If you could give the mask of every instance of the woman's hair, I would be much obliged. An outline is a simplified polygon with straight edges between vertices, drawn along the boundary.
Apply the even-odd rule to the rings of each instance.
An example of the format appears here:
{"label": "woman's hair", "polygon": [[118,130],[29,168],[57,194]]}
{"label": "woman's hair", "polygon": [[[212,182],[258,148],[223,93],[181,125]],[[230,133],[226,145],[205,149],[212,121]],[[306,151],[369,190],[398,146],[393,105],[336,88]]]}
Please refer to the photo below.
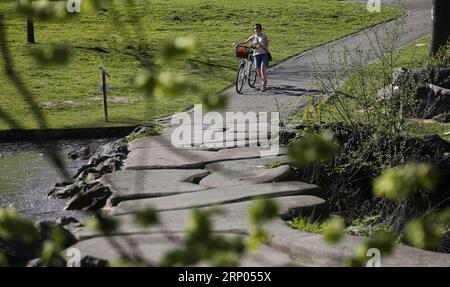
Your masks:
{"label": "woman's hair", "polygon": [[259,23],[257,23],[253,26],[255,27],[259,27],[262,32],[262,25]]}

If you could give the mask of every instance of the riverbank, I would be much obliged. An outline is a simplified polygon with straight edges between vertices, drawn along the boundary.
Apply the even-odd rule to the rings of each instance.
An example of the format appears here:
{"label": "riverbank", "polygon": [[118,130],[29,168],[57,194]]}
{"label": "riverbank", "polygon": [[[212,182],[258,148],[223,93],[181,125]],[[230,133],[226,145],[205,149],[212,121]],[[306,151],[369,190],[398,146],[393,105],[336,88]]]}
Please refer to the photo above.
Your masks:
{"label": "riverbank", "polygon": [[0,142],[24,142],[28,141],[32,142],[36,142],[40,139],[46,142],[60,140],[73,140],[94,139],[117,138],[124,137],[132,132],[137,126],[125,126],[123,127],[103,127],[60,129],[24,129],[0,130]]}
{"label": "riverbank", "polygon": [[0,208],[11,207],[15,209],[21,214],[34,220],[54,220],[63,216],[70,216],[82,220],[91,215],[82,212],[68,211],[64,211],[66,200],[53,200],[47,198],[47,193],[58,182],[63,180],[60,172],[56,167],[52,165],[46,155],[42,153],[43,147],[48,146],[58,149],[61,157],[66,165],[67,172],[72,175],[82,166],[87,163],[88,159],[79,156],[75,159],[69,159],[68,154],[78,151],[84,151],[89,150],[94,151],[99,147],[117,138],[109,138],[105,139],[71,140],[47,141],[40,144],[29,142],[0,142]]}

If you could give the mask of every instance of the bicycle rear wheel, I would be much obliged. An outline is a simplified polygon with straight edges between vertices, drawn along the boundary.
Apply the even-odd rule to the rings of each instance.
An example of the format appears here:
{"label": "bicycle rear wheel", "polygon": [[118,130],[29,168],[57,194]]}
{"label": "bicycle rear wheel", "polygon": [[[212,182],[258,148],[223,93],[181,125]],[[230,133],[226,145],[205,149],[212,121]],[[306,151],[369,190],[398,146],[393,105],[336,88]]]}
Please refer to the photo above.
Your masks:
{"label": "bicycle rear wheel", "polygon": [[235,85],[236,89],[236,91],[238,94],[242,94],[242,90],[245,80],[245,63],[241,63],[238,68],[237,73]]}

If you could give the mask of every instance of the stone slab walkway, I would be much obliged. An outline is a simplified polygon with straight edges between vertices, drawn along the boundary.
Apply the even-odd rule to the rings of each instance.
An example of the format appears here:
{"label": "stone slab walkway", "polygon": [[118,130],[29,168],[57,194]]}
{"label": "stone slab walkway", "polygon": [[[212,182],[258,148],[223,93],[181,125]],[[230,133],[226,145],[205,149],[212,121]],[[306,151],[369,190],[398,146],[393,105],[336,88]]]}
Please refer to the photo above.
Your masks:
{"label": "stone slab walkway", "polygon": [[[249,224],[247,220],[247,208],[258,198],[272,198],[280,205],[279,218],[263,227],[271,234],[270,242],[262,245],[259,253],[246,255],[241,262],[241,266],[339,266],[343,259],[351,257],[355,246],[362,242],[363,238],[348,236],[338,245],[327,245],[320,235],[301,232],[291,229],[284,221],[300,215],[309,216],[328,215],[325,193],[317,186],[293,180],[292,172],[287,163],[286,150],[282,148],[272,157],[260,157],[264,147],[257,135],[245,133],[239,140],[220,140],[231,145],[213,149],[207,147],[215,140],[206,141],[202,138],[191,145],[177,148],[172,145],[171,134],[174,128],[168,124],[162,135],[135,140],[130,144],[124,170],[104,176],[98,180],[110,188],[112,194],[105,208],[121,223],[119,229],[111,237],[105,237],[82,226],[72,226],[71,230],[80,241],[72,247],[78,248],[83,256],[88,255],[109,260],[118,259],[120,255],[117,248],[113,248],[112,242],[131,253],[136,253],[150,262],[158,262],[166,252],[180,245],[187,229],[187,217],[193,208],[205,209],[219,206],[222,212],[213,216],[213,231],[226,236],[249,236]],[[281,108],[302,106],[307,95],[317,94],[312,66],[314,58],[322,65],[326,65],[328,44],[293,57],[270,69],[270,90],[262,94],[253,90],[245,90],[243,95],[236,95],[232,87],[224,92],[231,97],[226,111],[248,111],[263,112],[276,111]],[[435,253],[399,245],[394,255],[382,259],[382,266],[450,266],[450,255]],[[402,45],[429,33],[431,0],[407,0],[407,29],[411,29],[401,40]],[[150,205],[157,210],[160,220],[160,225],[144,228],[133,224],[134,213]],[[370,48],[368,38],[373,32],[373,28],[333,42],[339,46]],[[201,124],[200,134],[210,126]],[[222,133],[230,132],[225,128],[216,127]],[[131,241],[133,248],[128,247]],[[233,135],[240,133],[232,131]]]}

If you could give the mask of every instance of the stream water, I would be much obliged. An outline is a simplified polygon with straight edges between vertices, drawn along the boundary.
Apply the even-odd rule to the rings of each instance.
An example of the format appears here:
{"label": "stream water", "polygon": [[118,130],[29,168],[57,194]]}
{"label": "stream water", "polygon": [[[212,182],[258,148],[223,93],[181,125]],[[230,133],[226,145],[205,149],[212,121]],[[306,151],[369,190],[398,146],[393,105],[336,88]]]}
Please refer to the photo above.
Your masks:
{"label": "stream water", "polygon": [[[76,218],[82,220],[92,215],[86,212],[68,211],[64,211],[63,209],[67,200],[53,199],[47,199],[47,192],[58,182],[63,180],[61,173],[49,160],[43,152],[42,146],[32,143],[24,142],[0,143],[0,208],[11,207],[21,214],[33,220],[53,220],[62,216],[71,216]],[[57,149],[59,153],[64,160],[69,174],[72,175],[88,160],[70,160],[66,154],[71,150],[89,146],[93,149],[100,145],[111,141],[114,139],[95,139],[97,140],[67,141],[56,141],[43,144]]]}

